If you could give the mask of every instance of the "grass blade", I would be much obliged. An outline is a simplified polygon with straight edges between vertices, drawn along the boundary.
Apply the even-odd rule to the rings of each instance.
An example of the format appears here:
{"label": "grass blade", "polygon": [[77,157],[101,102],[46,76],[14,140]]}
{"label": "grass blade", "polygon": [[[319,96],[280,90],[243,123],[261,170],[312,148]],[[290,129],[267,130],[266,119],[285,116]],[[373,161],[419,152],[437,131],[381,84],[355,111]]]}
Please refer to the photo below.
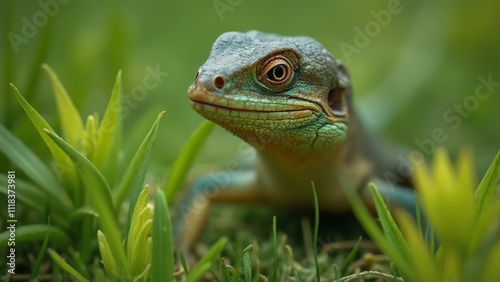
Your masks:
{"label": "grass blade", "polygon": [[340,274],[340,273],[336,264],[334,264],[333,267],[333,271],[335,279],[338,280],[342,277]]}
{"label": "grass blade", "polygon": [[181,188],[186,175],[190,167],[202,146],[212,130],[215,124],[205,119],[193,133],[188,140],[176,159],[176,160],[171,169],[165,188],[165,193],[169,204],[172,203],[175,195]]}
{"label": "grass blade", "polygon": [[[55,224],[64,228],[69,228],[70,222],[67,216],[69,211],[63,208],[61,204],[54,198],[47,193],[41,188],[16,177],[16,200],[23,204],[25,208],[33,210],[42,213],[46,212],[46,207],[50,205],[50,216]],[[7,195],[8,193],[8,189],[7,185],[0,185],[0,193]],[[7,175],[3,174],[0,174],[0,183],[7,183],[8,179]]]}
{"label": "grass blade", "polygon": [[94,151],[94,157],[93,161],[96,167],[102,171],[104,170],[105,165],[110,171],[109,176],[115,176],[118,158],[118,152],[117,148],[119,148],[121,135],[121,115],[122,111],[119,111],[121,95],[121,71],[119,71],[117,75],[116,79],[109,102],[99,127],[98,134],[99,141],[95,143]]}
{"label": "grass blade", "polygon": [[98,212],[96,212],[94,208],[90,206],[83,206],[69,213],[68,217],[73,221],[78,220],[86,216],[88,216],[98,218],[99,215]]}
{"label": "grass blade", "polygon": [[186,276],[189,276],[189,271],[185,257],[184,253],[179,248],[179,255],[182,267],[184,272]]}
{"label": "grass blade", "polygon": [[50,195],[58,205],[62,207],[63,214],[69,211],[73,208],[73,205],[67,194],[61,191],[61,187],[54,175],[47,167],[29,148],[13,135],[0,123],[0,151],[14,164],[36,183],[40,185],[46,193]]}
{"label": "grass blade", "polygon": [[67,263],[57,252],[52,249],[48,249],[49,254],[56,264],[58,265],[64,270],[68,273],[73,276],[79,281],[83,282],[87,282],[89,281],[85,278]]}
{"label": "grass blade", "polygon": [[398,249],[406,260],[410,259],[409,249],[404,237],[396,224],[389,210],[385,204],[381,196],[376,188],[372,182],[369,186],[371,191],[379,219],[384,233],[389,242]]}
{"label": "grass blade", "polygon": [[70,158],[75,164],[79,164],[76,167],[85,185],[87,196],[87,202],[91,202],[99,214],[99,224],[106,235],[112,252],[116,259],[119,269],[126,269],[126,259],[124,250],[122,246],[122,238],[115,218],[114,213],[110,190],[108,185],[104,178],[93,164],[79,152],[58,136],[47,130],[46,133]]}
{"label": "grass blade", "polygon": [[153,125],[141,144],[124,173],[122,180],[113,192],[113,200],[114,198],[113,206],[117,211],[125,198],[127,193],[131,190],[134,191],[130,201],[127,230],[129,228],[131,213],[134,209],[137,198],[140,193],[151,154],[158,129],[160,119],[164,114],[166,112],[161,112],[158,116]]}
{"label": "grass blade", "polygon": [[359,250],[359,247],[362,241],[362,237],[359,237],[358,241],[356,243],[353,248],[349,253],[344,259],[341,266],[340,270],[336,269],[336,278],[339,277],[343,277],[347,275],[349,267],[353,262]]}
{"label": "grass blade", "polygon": [[186,278],[186,282],[189,281],[196,281],[207,271],[210,266],[212,261],[218,260],[220,253],[225,246],[228,241],[228,239],[225,235],[216,242],[204,256],[198,262],[191,270],[189,274]]}
{"label": "grass blade", "polygon": [[[55,242],[61,246],[66,246],[71,243],[71,239],[66,232],[61,229],[57,227],[43,224],[34,224],[30,225],[26,225],[16,226],[16,243],[29,242],[43,240],[48,234],[51,239],[51,242]],[[11,231],[8,230],[0,233],[0,247],[6,247],[9,237]]]}
{"label": "grass blade", "polygon": [[61,274],[62,273],[61,269],[57,263],[54,263],[52,267],[52,282],[57,282],[64,281]]}
{"label": "grass blade", "polygon": [[313,253],[315,266],[316,274],[316,278],[318,282],[320,282],[321,281],[319,264],[318,262],[317,251],[317,242],[319,227],[319,205],[318,201],[317,194],[314,182],[313,181],[311,182],[313,195],[314,197],[315,217],[314,229],[313,242]]}
{"label": "grass blade", "polygon": [[90,160],[93,161],[95,153],[94,147],[97,142],[97,127],[98,119],[97,114],[93,114],[95,115],[89,115],[87,118],[85,126],[85,130],[83,140],[84,138],[83,146],[79,147],[78,150]]}
{"label": "grass blade", "polygon": [[173,268],[174,264],[173,251],[173,241],[169,210],[168,205],[163,192],[161,189],[157,189],[156,191],[153,221],[152,240],[153,238],[152,268],[151,277],[153,281],[172,281],[173,277]]}
{"label": "grass blade", "polygon": [[277,237],[276,216],[273,216],[273,255],[274,261],[272,271],[273,269],[272,275],[270,279],[273,282],[277,281],[278,265],[278,254],[277,247],[278,249]]}
{"label": "grass blade", "polygon": [[[384,235],[366,207],[355,190],[349,182],[344,181],[342,186],[355,215],[358,220],[372,240],[374,240],[380,248],[396,265],[401,273],[406,277],[410,277],[415,272],[411,264],[406,260],[404,255],[384,237]],[[375,195],[379,192],[375,190]]]}
{"label": "grass blade", "polygon": [[196,268],[193,268],[189,275],[188,277],[187,275],[185,282],[195,282],[200,281],[200,278],[207,272],[211,265],[211,263],[210,262],[206,262],[202,264],[200,264],[198,263]]}
{"label": "grass blade", "polygon": [[108,207],[112,206],[111,194],[110,189],[106,181],[102,175],[92,163],[84,156],[63,139],[54,133],[46,129],[45,132],[64,153],[77,165],[75,166],[81,175],[83,180],[86,184],[87,192],[89,196],[85,201],[90,203],[90,199],[97,199]]}
{"label": "grass blade", "polygon": [[[36,258],[35,264],[32,271],[31,270],[30,281],[35,281],[35,279],[37,275],[41,264],[44,258],[47,251],[47,247],[49,239],[49,232],[47,232],[41,248],[38,253],[37,260]],[[50,217],[48,220],[48,226],[50,226]]]}
{"label": "grass blade", "polygon": [[100,263],[99,259],[95,259],[92,267],[93,271],[93,273],[92,273],[94,281],[99,282],[105,282],[110,280],[107,280],[103,270]]}
{"label": "grass blade", "polygon": [[413,276],[419,281],[427,281],[432,282],[445,281],[444,277],[440,277],[440,275],[432,256],[427,247],[419,229],[415,225],[412,218],[407,213],[402,212],[398,214],[399,221],[408,241],[408,245],[411,246],[411,250],[410,255],[414,265],[419,265],[415,269],[416,271]]}
{"label": "grass blade", "polygon": [[493,198],[495,194],[497,184],[500,177],[500,149],[496,155],[493,161],[479,185],[477,189],[474,194],[475,212],[476,216],[480,215],[482,211],[485,207]]}
{"label": "grass blade", "polygon": [[[470,255],[477,253],[478,248],[483,244],[490,233],[495,229],[492,227],[497,225],[500,219],[500,199],[496,199],[496,200],[488,204],[482,211],[480,215],[474,223],[472,235],[470,237],[470,241],[468,251]],[[498,230],[497,227],[497,234],[500,234]]]}
{"label": "grass blade", "polygon": [[[57,168],[57,172],[60,177],[65,176],[70,182],[72,184],[71,187],[76,188],[78,187],[78,180],[77,175],[72,162],[60,148],[55,144],[53,140],[44,133],[45,128],[51,132],[55,132],[47,122],[43,118],[24,98],[19,92],[17,88],[11,83],[11,87],[14,93],[17,100],[22,107],[29,118],[37,130],[48,147],[56,163]],[[77,195],[80,193],[76,192],[75,194]]]}
{"label": "grass blade", "polygon": [[82,120],[80,115],[78,111],[74,105],[70,97],[64,87],[55,73],[48,64],[43,64],[42,67],[49,77],[51,81],[55,96],[59,115],[59,119],[61,123],[62,134],[64,138],[68,143],[74,147],[76,147],[79,141],[83,139],[84,133],[84,129]]}
{"label": "grass blade", "polygon": [[243,268],[245,280],[247,282],[251,282],[252,280],[251,260],[250,259],[250,250],[252,249],[252,245],[248,245],[243,251],[242,258]]}
{"label": "grass blade", "polygon": [[[84,262],[87,261],[91,261],[89,260],[84,260],[82,253],[73,249],[73,247],[69,247],[68,250],[69,257],[72,263],[73,267],[74,268],[82,275],[87,278],[91,277],[89,270],[87,267],[87,263]],[[91,247],[88,247],[89,251],[86,252],[90,252]],[[82,239],[85,240],[89,240],[90,242],[90,239]],[[86,245],[91,245],[87,243],[86,243]]]}
{"label": "grass blade", "polygon": [[101,261],[108,276],[112,280],[119,280],[120,276],[120,271],[116,265],[116,260],[115,260],[106,238],[106,237],[101,230],[97,231],[98,246],[101,256]]}
{"label": "grass blade", "polygon": [[130,225],[130,229],[127,235],[126,242],[124,245],[127,253],[128,263],[130,270],[130,274],[135,277],[137,277],[144,273],[145,270],[150,268],[152,253],[152,239],[151,237],[153,221],[153,210],[148,206],[150,186],[146,184],[141,191],[132,214]]}
{"label": "grass blade", "polygon": [[113,205],[116,211],[118,211],[121,204],[123,202],[128,191],[132,190],[129,205],[127,220],[127,224],[125,232],[125,237],[126,239],[130,228],[130,223],[137,200],[142,189],[142,184],[144,180],[149,162],[156,138],[160,120],[165,112],[161,112],[156,119],[153,125],[141,144],[125,172],[122,180],[118,187],[118,189],[114,191],[113,199],[114,199]]}

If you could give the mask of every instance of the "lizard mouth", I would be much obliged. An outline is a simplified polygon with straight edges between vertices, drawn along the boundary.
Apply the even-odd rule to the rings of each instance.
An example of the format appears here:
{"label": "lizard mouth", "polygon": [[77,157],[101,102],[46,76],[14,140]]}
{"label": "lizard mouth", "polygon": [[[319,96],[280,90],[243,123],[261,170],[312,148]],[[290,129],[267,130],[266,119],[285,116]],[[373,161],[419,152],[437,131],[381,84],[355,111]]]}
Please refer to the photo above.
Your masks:
{"label": "lizard mouth", "polygon": [[315,103],[292,97],[279,97],[279,99],[274,99],[276,96],[268,98],[264,96],[254,97],[247,95],[237,95],[213,93],[201,87],[192,86],[188,91],[191,107],[201,114],[231,116],[236,118],[257,119],[288,119],[305,118],[320,114],[323,110]]}

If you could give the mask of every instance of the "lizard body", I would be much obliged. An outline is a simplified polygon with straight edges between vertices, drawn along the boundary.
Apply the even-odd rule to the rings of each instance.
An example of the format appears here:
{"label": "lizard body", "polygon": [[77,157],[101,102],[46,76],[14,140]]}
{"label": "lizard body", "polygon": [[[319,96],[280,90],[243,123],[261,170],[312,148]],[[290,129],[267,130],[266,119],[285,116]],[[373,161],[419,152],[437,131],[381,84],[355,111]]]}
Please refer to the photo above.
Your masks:
{"label": "lizard body", "polygon": [[[221,35],[214,44],[208,59],[200,68],[188,91],[191,107],[204,117],[218,124],[253,146],[257,152],[257,163],[254,170],[242,173],[229,173],[230,177],[223,185],[210,177],[202,177],[190,190],[181,205],[183,222],[176,224],[176,232],[182,246],[189,247],[195,242],[211,202],[262,202],[286,209],[313,209],[313,198],[310,181],[314,181],[318,196],[320,209],[327,212],[349,211],[349,205],[340,184],[342,179],[348,179],[370,206],[370,199],[367,187],[368,181],[375,181],[383,196],[391,201],[408,209],[414,207],[413,191],[393,184],[389,185],[380,180],[381,173],[389,170],[394,171],[397,164],[375,156],[382,154],[375,147],[370,136],[366,134],[353,109],[350,80],[345,67],[328,52],[321,44],[309,37],[288,37],[254,31],[244,33],[228,32]],[[217,187],[215,192],[206,192],[213,187]]]}

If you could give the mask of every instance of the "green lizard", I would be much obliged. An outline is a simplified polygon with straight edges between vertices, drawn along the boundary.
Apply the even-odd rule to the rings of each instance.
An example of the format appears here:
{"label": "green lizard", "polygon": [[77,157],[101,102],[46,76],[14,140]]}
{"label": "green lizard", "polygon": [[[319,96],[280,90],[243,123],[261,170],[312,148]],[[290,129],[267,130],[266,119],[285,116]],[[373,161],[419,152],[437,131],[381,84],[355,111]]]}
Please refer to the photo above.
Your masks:
{"label": "green lizard", "polygon": [[353,109],[350,80],[345,67],[318,42],[308,37],[286,37],[254,31],[244,33],[228,32],[221,35],[214,44],[208,59],[199,69],[194,82],[189,88],[188,93],[192,108],[204,117],[218,124],[256,148],[258,158],[254,169],[243,172],[229,172],[224,182],[208,176],[201,177],[191,188],[179,206],[180,220],[175,224],[178,247],[186,249],[195,243],[202,229],[211,203],[220,202],[260,202],[286,209],[314,209],[311,181],[314,181],[319,200],[319,208],[325,212],[340,212],[349,210],[349,205],[340,184],[342,179],[348,179],[369,206],[373,207],[367,186],[369,182],[375,182],[382,195],[392,203],[414,212],[414,191],[402,186],[410,184],[408,179],[399,184],[383,182],[383,172],[397,173],[397,159],[383,154],[384,150],[378,147],[375,139],[365,132]]}

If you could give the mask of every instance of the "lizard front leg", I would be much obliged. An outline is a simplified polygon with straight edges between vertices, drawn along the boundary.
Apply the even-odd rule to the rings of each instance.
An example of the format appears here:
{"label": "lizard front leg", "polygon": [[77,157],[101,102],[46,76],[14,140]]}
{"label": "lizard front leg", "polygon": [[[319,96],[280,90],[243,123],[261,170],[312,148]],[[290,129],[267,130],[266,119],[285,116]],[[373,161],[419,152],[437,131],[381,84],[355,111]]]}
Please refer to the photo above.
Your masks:
{"label": "lizard front leg", "polygon": [[254,171],[243,171],[241,172],[225,172],[215,175],[205,175],[198,179],[191,188],[187,191],[183,199],[177,206],[176,213],[173,226],[174,230],[174,241],[176,249],[181,250],[186,254],[191,253],[197,241],[203,230],[208,218],[209,213],[209,209],[212,203],[250,203],[264,200],[264,193],[256,184]]}

